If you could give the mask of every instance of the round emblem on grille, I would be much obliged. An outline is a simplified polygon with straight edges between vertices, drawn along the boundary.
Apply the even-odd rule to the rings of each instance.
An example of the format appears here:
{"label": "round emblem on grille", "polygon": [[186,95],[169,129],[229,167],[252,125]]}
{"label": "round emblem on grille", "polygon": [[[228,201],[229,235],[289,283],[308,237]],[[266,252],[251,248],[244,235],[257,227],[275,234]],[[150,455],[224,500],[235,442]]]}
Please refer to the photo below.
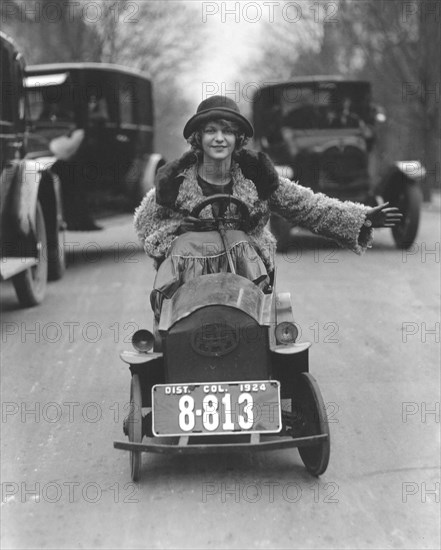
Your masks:
{"label": "round emblem on grille", "polygon": [[205,324],[194,332],[191,339],[191,344],[194,351],[201,355],[215,357],[219,357],[227,354],[234,350],[239,345],[238,331],[233,327],[225,323],[212,323]]}

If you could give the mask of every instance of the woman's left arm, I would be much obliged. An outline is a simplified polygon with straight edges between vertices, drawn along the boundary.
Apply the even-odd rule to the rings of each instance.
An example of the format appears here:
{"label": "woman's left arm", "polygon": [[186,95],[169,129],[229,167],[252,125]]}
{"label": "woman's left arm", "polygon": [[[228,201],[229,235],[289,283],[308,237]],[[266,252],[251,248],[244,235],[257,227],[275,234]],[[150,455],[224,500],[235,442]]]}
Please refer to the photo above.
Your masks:
{"label": "woman's left arm", "polygon": [[316,193],[285,178],[280,178],[278,187],[272,194],[270,198],[270,210],[280,215],[293,224],[306,228],[315,233],[332,239],[340,246],[360,254],[372,246],[374,227],[389,226],[389,222],[394,226],[401,215],[396,208],[386,208],[387,204],[372,208],[358,203],[331,198],[321,193]]}

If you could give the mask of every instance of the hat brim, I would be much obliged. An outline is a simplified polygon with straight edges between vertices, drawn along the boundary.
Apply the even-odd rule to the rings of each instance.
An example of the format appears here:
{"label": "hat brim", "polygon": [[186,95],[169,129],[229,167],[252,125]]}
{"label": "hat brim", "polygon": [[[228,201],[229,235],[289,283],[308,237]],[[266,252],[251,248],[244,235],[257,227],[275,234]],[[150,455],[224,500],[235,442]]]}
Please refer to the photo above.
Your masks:
{"label": "hat brim", "polygon": [[183,134],[185,139],[188,139],[192,133],[198,129],[201,125],[211,120],[219,119],[223,119],[238,123],[247,137],[253,137],[254,133],[254,130],[250,122],[242,115],[228,108],[215,108],[211,109],[208,109],[195,114],[189,119],[184,128]]}

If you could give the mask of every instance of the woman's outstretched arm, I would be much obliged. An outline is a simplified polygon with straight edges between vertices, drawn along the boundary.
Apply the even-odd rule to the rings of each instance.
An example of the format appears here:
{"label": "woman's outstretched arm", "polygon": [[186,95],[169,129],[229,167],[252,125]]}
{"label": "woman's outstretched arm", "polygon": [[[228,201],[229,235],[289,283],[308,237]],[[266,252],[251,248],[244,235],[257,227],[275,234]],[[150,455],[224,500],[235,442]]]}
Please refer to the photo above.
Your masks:
{"label": "woman's outstretched arm", "polygon": [[321,193],[315,193],[310,189],[299,185],[285,178],[280,178],[278,187],[272,194],[270,198],[270,205],[271,211],[277,213],[291,223],[308,229],[314,233],[333,239],[340,246],[349,249],[359,254],[363,253],[366,249],[372,246],[373,236],[372,226],[368,228],[365,224],[372,209],[359,203],[348,201],[343,202],[337,199],[331,198]]}

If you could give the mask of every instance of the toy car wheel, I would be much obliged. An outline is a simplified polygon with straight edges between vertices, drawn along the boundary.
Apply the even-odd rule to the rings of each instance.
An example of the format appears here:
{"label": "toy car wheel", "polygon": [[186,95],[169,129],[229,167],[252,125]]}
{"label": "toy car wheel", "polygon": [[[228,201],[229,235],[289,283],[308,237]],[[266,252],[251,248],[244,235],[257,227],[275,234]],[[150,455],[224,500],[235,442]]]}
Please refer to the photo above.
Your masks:
{"label": "toy car wheel", "polygon": [[422,201],[422,194],[419,187],[408,183],[401,188],[397,198],[393,202],[392,206],[397,206],[403,215],[402,222],[392,228],[392,232],[397,248],[402,249],[408,249],[413,244],[418,230],[420,214],[420,210]]}
{"label": "toy car wheel", "polygon": [[330,434],[324,402],[316,380],[308,373],[301,373],[297,379],[292,402],[292,407],[293,423],[302,424],[303,431],[302,435],[307,436],[321,434],[327,435],[326,439],[310,446],[299,447],[299,453],[303,462],[310,473],[316,476],[320,475],[325,472],[328,465],[330,454]]}
{"label": "toy car wheel", "polygon": [[[128,434],[130,442],[141,443],[142,439],[142,397],[140,381],[138,375],[134,374],[131,379],[130,400],[130,410],[128,418]],[[141,464],[142,453],[138,451],[130,451],[129,453],[131,472],[131,478],[136,483],[139,479]]]}
{"label": "toy car wheel", "polygon": [[36,209],[36,240],[38,259],[37,265],[29,268],[13,277],[12,281],[19,301],[22,307],[29,307],[37,305],[43,300],[46,291],[48,270],[47,247],[47,239],[44,216],[42,208],[39,202],[37,202]]}

